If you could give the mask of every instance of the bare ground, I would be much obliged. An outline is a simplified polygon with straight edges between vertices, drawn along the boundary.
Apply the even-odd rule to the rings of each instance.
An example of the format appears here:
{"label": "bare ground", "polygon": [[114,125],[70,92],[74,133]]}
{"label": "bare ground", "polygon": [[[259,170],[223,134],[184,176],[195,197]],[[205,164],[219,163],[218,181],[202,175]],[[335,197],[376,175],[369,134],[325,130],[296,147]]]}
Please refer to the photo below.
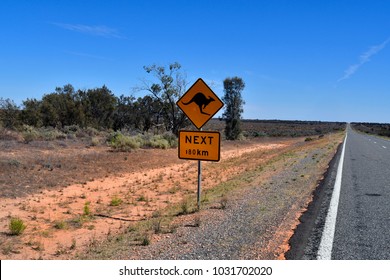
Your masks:
{"label": "bare ground", "polygon": [[[221,163],[204,163],[203,179],[204,197],[201,211],[188,215],[180,215],[180,210],[165,222],[167,214],[161,215],[167,209],[176,209],[194,197],[196,190],[196,161],[185,161],[177,159],[177,150],[140,150],[129,153],[112,153],[105,147],[86,147],[79,143],[58,142],[23,144],[9,141],[1,142],[0,159],[0,200],[1,259],[67,259],[78,258],[119,259],[156,259],[263,258],[269,259],[282,258],[289,238],[300,214],[311,199],[311,194],[341,140],[341,134],[332,134],[321,139],[304,143],[304,138],[231,142],[223,142]],[[11,217],[20,217],[28,227],[21,236],[10,236],[8,226]],[[160,221],[162,230],[156,231],[156,224],[150,224],[142,230],[143,240],[136,229],[138,224],[153,221]],[[223,198],[213,197],[213,189],[223,188]],[[148,246],[137,246],[146,240],[152,243]]]}

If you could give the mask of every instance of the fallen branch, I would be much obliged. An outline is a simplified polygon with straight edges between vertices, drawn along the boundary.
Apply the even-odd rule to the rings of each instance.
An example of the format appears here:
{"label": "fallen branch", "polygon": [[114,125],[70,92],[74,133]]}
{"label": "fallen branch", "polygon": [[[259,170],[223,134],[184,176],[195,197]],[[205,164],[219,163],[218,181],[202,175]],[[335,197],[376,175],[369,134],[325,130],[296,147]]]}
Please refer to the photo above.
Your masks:
{"label": "fallen branch", "polygon": [[119,217],[115,217],[104,214],[94,214],[94,216],[108,218],[116,220],[124,221],[133,222],[137,222],[143,220],[145,220],[145,218],[141,219],[128,219]]}

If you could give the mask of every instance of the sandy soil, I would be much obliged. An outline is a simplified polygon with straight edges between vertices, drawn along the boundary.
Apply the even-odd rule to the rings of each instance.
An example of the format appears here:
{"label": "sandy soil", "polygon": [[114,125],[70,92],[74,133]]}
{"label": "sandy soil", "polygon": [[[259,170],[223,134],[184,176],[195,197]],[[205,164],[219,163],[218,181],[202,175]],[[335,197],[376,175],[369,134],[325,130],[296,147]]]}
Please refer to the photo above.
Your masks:
{"label": "sandy soil", "polygon": [[[218,259],[284,259],[284,254],[289,248],[289,240],[299,222],[299,218],[311,201],[313,193],[342,139],[343,134],[333,134],[320,139],[308,142],[285,143],[284,148],[276,148],[268,151],[252,149],[249,153],[244,153],[237,157],[232,157],[208,169],[223,174],[230,172],[232,167],[243,166],[245,170],[232,176],[225,182],[208,191],[204,196],[209,198],[203,203],[201,212],[173,217],[173,221],[164,222],[165,217],[160,216],[144,222],[144,227],[134,231],[132,227],[124,230],[122,234],[115,236],[107,236],[105,241],[92,245],[85,254],[79,257],[83,259]],[[149,236],[151,243],[147,246],[141,246],[144,236]],[[155,225],[159,220],[163,222],[161,231],[157,233]],[[223,196],[227,199],[225,208],[221,205]],[[217,194],[212,200],[213,193]]]}
{"label": "sandy soil", "polygon": [[[0,209],[0,259],[71,259],[99,241],[121,232],[133,222],[149,218],[157,211],[178,202],[182,201],[186,196],[196,193],[197,175],[197,162],[177,159],[177,149],[163,150],[140,150],[129,153],[112,153],[105,147],[86,147],[78,144],[58,143],[43,145],[38,143],[28,144],[1,143],[0,160],[2,165],[0,180],[0,194],[1,198]],[[222,146],[221,163],[204,162],[203,179],[202,184],[204,188],[210,188],[244,172],[254,165],[273,157],[302,142],[302,138],[290,139],[232,142],[224,142]],[[9,222],[12,216],[21,218],[27,226],[23,234],[16,236],[9,234]],[[257,162],[236,165],[235,160],[254,152],[263,151],[264,157]]]}

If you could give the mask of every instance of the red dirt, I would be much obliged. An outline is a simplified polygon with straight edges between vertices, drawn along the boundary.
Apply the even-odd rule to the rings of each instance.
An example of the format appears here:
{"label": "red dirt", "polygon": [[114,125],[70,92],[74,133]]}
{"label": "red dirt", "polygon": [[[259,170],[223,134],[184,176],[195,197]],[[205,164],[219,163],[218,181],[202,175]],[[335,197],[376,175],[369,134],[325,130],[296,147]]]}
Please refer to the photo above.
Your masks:
{"label": "red dirt", "polygon": [[[3,232],[0,236],[1,246],[0,259],[71,259],[90,246],[110,235],[121,232],[132,221],[137,221],[151,217],[154,212],[181,201],[185,196],[196,192],[197,161],[182,161],[177,159],[177,150],[140,150],[129,153],[110,153],[106,147],[81,148],[69,147],[51,149],[41,148],[34,148],[24,145],[0,152],[0,158],[4,161],[15,160],[30,168],[20,168],[7,174],[3,170],[1,182],[8,186],[1,195],[9,197],[1,199],[0,228]],[[225,142],[222,148],[221,163],[257,150],[280,150],[303,140],[301,139],[289,139],[289,140]],[[202,183],[205,188],[210,188],[245,171],[248,166],[225,166],[223,170],[219,170],[219,163],[204,162],[204,179]],[[20,217],[27,226],[25,232],[19,236],[10,236],[8,226],[11,217]],[[54,170],[39,168],[37,160],[50,158]],[[121,200],[119,206],[111,206],[116,198]],[[87,215],[86,210],[90,211],[95,216]],[[59,162],[57,166],[63,165],[57,169],[54,162]]]}

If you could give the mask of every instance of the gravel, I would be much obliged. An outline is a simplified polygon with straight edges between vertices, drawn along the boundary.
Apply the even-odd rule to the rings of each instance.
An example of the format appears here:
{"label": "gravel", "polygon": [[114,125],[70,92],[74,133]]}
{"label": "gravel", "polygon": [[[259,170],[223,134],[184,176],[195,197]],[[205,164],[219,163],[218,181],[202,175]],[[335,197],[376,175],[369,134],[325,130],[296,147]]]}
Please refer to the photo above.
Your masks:
{"label": "gravel", "polygon": [[[277,259],[289,248],[283,249],[292,233],[292,229],[298,224],[298,218],[311,199],[311,195],[327,165],[333,155],[329,148],[312,145],[295,151],[292,155],[283,157],[279,160],[270,164],[251,181],[248,186],[230,193],[226,209],[209,208],[194,214],[180,217],[180,226],[175,233],[160,235],[157,241],[148,246],[132,246],[115,258],[126,259],[169,259],[192,260],[245,259]],[[200,225],[196,226],[194,221],[200,219]]]}

